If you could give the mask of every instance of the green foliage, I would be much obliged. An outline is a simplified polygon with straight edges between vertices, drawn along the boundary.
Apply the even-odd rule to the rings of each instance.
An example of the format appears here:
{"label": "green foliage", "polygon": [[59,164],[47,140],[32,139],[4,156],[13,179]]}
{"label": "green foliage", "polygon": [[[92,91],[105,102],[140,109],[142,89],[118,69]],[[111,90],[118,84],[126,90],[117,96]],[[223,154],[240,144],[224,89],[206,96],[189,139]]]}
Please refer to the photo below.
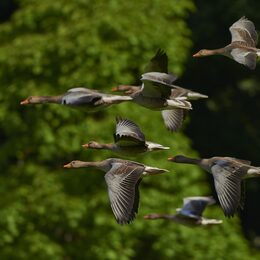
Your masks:
{"label": "green foliage", "polygon": [[[196,167],[171,164],[165,159],[171,155],[180,153],[196,156],[196,152],[191,149],[191,141],[182,133],[172,134],[166,130],[159,112],[150,111],[132,104],[122,104],[94,114],[90,114],[56,105],[43,106],[21,107],[18,102],[30,95],[49,95],[62,93],[74,86],[87,86],[108,91],[115,84],[126,83],[138,83],[144,67],[159,47],[166,50],[170,58],[170,69],[180,75],[191,44],[189,37],[190,33],[185,20],[194,7],[190,0],[152,1],[64,1],[34,1],[17,1],[19,7],[8,22],[1,24],[0,29],[0,131],[1,140],[0,163],[2,168],[0,180],[0,259],[7,259],[189,259],[250,259],[252,252],[243,238],[237,218],[225,220],[223,225],[209,229],[191,229],[165,221],[143,221],[142,215],[153,212],[165,212],[174,213],[174,208],[181,206],[183,196],[211,194],[205,174]],[[84,151],[80,145],[92,139],[105,142],[111,142],[116,114],[136,121],[140,125],[148,140],[171,146],[171,151],[154,153],[135,159],[149,165],[170,169],[169,173],[144,179],[140,186],[141,199],[139,213],[135,222],[127,226],[120,226],[115,221],[109,205],[103,173],[90,170],[63,170],[62,165],[73,159],[92,160],[101,160],[112,155],[107,151]],[[215,218],[224,218],[220,208],[212,206],[207,210],[206,214]]]}

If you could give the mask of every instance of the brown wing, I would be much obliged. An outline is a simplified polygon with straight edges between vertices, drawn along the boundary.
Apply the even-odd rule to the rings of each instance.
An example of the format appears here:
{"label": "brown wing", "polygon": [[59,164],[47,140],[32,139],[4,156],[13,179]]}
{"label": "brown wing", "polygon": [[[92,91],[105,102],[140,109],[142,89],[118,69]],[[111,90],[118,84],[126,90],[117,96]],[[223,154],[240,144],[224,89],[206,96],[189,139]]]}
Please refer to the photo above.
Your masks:
{"label": "brown wing", "polygon": [[256,60],[257,56],[256,53],[253,52],[246,49],[240,48],[234,48],[236,49],[232,49],[230,53],[234,60],[241,64],[242,64],[253,70],[256,66]]}
{"label": "brown wing", "polygon": [[211,167],[211,171],[213,175],[214,179],[215,188],[217,193],[220,204],[224,212],[225,216],[230,217],[234,215],[240,204],[241,198],[241,182],[242,178],[247,174],[243,166],[231,162],[227,160],[219,160]]}
{"label": "brown wing", "polygon": [[242,17],[229,28],[232,38],[232,42],[241,42],[250,47],[255,47],[257,43],[258,39],[257,32],[256,32],[254,24],[251,21],[244,17]]}
{"label": "brown wing", "polygon": [[224,159],[231,160],[235,161],[236,162],[248,165],[251,165],[251,161],[240,159],[233,157],[224,157]]}
{"label": "brown wing", "polygon": [[168,130],[173,131],[178,131],[180,128],[183,122],[184,117],[184,113],[183,109],[175,109],[171,110],[162,110],[162,116],[165,124]]}
{"label": "brown wing", "polygon": [[159,72],[168,73],[168,58],[166,52],[159,48],[155,55],[150,61],[148,65],[145,67],[145,71],[143,72]]}
{"label": "brown wing", "polygon": [[145,137],[143,133],[141,131],[137,124],[136,124],[132,121],[127,119],[117,118],[116,117],[116,122],[117,122],[116,126],[116,130],[114,136],[114,141],[120,145],[135,145],[140,144],[144,145],[145,143]]}
{"label": "brown wing", "polygon": [[150,72],[142,75],[141,81],[143,82],[141,89],[142,93],[143,96],[155,98],[169,98],[171,94],[171,89],[175,87],[171,84],[176,80],[177,77],[171,74],[156,72]]}
{"label": "brown wing", "polygon": [[108,188],[109,198],[112,210],[116,219],[119,224],[125,224],[129,223],[135,219],[138,209],[139,201],[139,197],[138,186],[141,180],[141,176],[144,170],[144,167],[139,165],[118,163],[113,163],[111,169],[105,174],[105,178]]}
{"label": "brown wing", "polygon": [[209,205],[215,203],[215,200],[212,198],[214,197],[187,197],[183,199],[183,206],[181,210],[178,212],[181,213],[183,215],[190,217],[201,217],[203,212],[207,205]]}

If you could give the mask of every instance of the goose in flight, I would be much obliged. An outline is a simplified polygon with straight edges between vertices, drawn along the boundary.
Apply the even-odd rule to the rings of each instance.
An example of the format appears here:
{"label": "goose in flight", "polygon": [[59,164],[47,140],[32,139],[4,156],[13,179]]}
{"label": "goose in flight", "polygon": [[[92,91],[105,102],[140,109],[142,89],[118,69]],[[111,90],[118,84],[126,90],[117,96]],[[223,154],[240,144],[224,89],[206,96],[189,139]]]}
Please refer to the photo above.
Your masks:
{"label": "goose in flight", "polygon": [[106,94],[100,92],[96,90],[81,87],[79,88],[73,88],[68,90],[65,94],[56,96],[31,96],[24,100],[20,102],[21,105],[36,104],[54,103],[74,107],[79,107],[87,109],[89,111],[93,111],[109,106],[113,104],[117,104],[126,101],[131,101],[132,99],[131,97],[127,96],[114,95]]}
{"label": "goose in flight", "polygon": [[181,208],[176,209],[177,213],[173,215],[165,214],[159,214],[155,213],[149,214],[144,216],[144,219],[150,219],[148,220],[159,219],[168,219],[184,225],[191,226],[201,226],[210,225],[221,224],[223,220],[212,219],[208,219],[201,216],[203,212],[207,206],[215,203],[215,200],[211,197],[187,197],[183,199],[183,207]]}
{"label": "goose in flight", "polygon": [[[148,64],[145,69],[145,73],[149,75],[150,72],[159,72],[158,75],[168,75],[168,83],[170,83],[170,87],[168,87],[167,98],[174,101],[184,101],[195,100],[201,98],[207,98],[208,96],[174,85],[173,83],[178,77],[168,73],[168,58],[167,54],[163,50],[159,49],[155,55]],[[189,109],[177,107],[176,108],[166,109],[161,109],[162,116],[165,124],[168,129],[172,131],[177,131],[181,126],[185,117],[185,113]],[[152,102],[157,102],[159,103],[158,99],[147,98],[147,104],[140,104],[139,98],[135,95],[141,95],[143,87],[146,87],[143,82],[142,86],[121,85],[112,88],[112,91],[116,91],[123,92],[133,97],[139,104],[147,107],[151,109],[155,109],[150,107]],[[147,90],[149,86],[147,88],[143,93],[143,95],[149,97],[150,95]],[[188,101],[187,105],[191,107],[191,105]],[[163,90],[166,92],[166,89]],[[162,94],[158,94],[158,96]]]}
{"label": "goose in flight", "polygon": [[117,153],[122,155],[135,156],[138,154],[143,153],[150,151],[163,150],[169,149],[169,147],[165,147],[159,144],[148,141],[145,140],[145,136],[137,124],[130,120],[120,118],[116,118],[116,127],[114,135],[114,143],[104,144],[99,143],[94,141],[91,141],[86,144],[82,145],[84,148],[99,149],[103,149],[110,150]]}
{"label": "goose in flight", "polygon": [[110,202],[111,207],[117,222],[120,224],[127,224],[133,221],[138,213],[139,199],[139,190],[138,188],[143,176],[150,175],[160,174],[168,171],[167,170],[154,167],[147,166],[143,164],[136,162],[114,158],[110,158],[105,160],[97,162],[93,162],[73,161],[63,166],[67,168],[93,167],[106,172],[105,176],[105,180],[108,188],[108,194]]}
{"label": "goose in flight", "polygon": [[210,50],[206,49],[203,49],[193,55],[193,57],[201,57],[213,55],[223,55],[235,60],[239,63],[244,65],[253,70],[256,66],[256,60],[259,55],[260,57],[260,49],[256,48],[258,37],[255,27],[252,21],[248,20],[245,16],[236,21],[229,29],[231,34],[232,40],[231,38],[231,43],[222,48]]}
{"label": "goose in flight", "polygon": [[252,166],[250,161],[243,160],[231,157],[214,157],[206,159],[196,159],[190,158],[182,155],[178,155],[167,159],[172,162],[179,163],[194,164],[199,166],[205,170],[213,175],[215,188],[219,201],[224,213],[226,217],[231,217],[234,215],[238,208],[243,206],[242,196],[241,185],[242,180],[249,177],[260,177],[260,168]]}

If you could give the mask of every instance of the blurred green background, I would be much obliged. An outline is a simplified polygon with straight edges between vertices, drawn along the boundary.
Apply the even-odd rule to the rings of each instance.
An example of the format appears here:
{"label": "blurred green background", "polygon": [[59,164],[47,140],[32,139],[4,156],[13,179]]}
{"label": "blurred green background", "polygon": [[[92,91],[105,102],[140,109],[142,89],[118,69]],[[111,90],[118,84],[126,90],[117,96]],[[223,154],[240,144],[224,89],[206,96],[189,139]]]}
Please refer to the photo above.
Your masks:
{"label": "blurred green background", "polygon": [[[144,221],[143,215],[154,212],[163,213],[174,213],[176,207],[182,206],[182,197],[197,195],[215,195],[211,176],[195,166],[177,165],[167,162],[167,157],[178,154],[207,157],[216,155],[229,156],[252,160],[253,165],[260,165],[259,153],[260,147],[259,121],[260,101],[260,67],[253,71],[224,57],[212,57],[195,60],[190,55],[201,48],[214,48],[221,47],[230,42],[229,26],[245,14],[260,29],[260,2],[256,0],[222,0],[215,2],[204,0],[146,0],[140,1],[98,0],[94,1],[82,0],[66,1],[0,0],[0,140],[1,144],[0,157],[1,172],[0,179],[0,259],[135,259],[260,259],[260,205],[258,201],[260,194],[260,180],[249,180],[246,184],[246,209],[231,219],[225,219],[220,207],[216,205],[206,209],[205,216],[223,219],[223,225],[207,228],[190,228],[166,221]],[[18,102],[30,95],[57,95],[74,86],[83,86],[109,92],[112,87],[119,84],[137,84],[144,68],[159,47],[167,51],[169,58],[169,69],[180,77],[176,84],[209,95],[209,100],[193,102],[194,110],[189,113],[181,132],[171,133],[166,130],[159,112],[150,111],[131,103],[117,105],[98,113],[90,114],[57,105],[20,106]],[[115,155],[105,151],[85,151],[80,145],[94,139],[101,142],[111,142],[116,115],[128,118],[139,124],[149,140],[171,147],[168,152],[155,152],[135,159],[146,164],[169,169],[170,173],[145,178],[139,187],[141,197],[139,214],[132,224],[124,226],[117,225],[110,208],[103,173],[89,169],[63,170],[62,165],[74,159],[89,160],[101,160]]]}

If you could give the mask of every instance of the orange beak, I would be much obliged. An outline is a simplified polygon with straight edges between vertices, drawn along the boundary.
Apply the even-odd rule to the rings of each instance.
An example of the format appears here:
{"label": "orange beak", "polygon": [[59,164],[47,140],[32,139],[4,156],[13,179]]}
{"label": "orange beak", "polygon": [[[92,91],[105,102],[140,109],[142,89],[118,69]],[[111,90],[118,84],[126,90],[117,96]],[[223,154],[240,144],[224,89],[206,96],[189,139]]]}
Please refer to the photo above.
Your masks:
{"label": "orange beak", "polygon": [[29,104],[29,103],[28,99],[26,99],[22,101],[21,100],[20,105],[25,105]]}
{"label": "orange beak", "polygon": [[174,157],[170,157],[169,156],[168,161],[173,161],[174,159]]}
{"label": "orange beak", "polygon": [[115,92],[118,91],[118,87],[112,87],[111,91]]}
{"label": "orange beak", "polygon": [[156,219],[160,218],[160,214],[154,213],[150,213],[152,214],[145,215],[144,218],[145,219],[153,220]]}
{"label": "orange beak", "polygon": [[66,164],[62,167],[67,168],[72,168],[71,163],[67,163],[69,164]]}
{"label": "orange beak", "polygon": [[87,149],[88,147],[89,149],[89,145],[87,144],[83,144],[82,147]]}
{"label": "orange beak", "polygon": [[193,54],[192,57],[200,57],[200,55],[198,51],[197,53]]}

